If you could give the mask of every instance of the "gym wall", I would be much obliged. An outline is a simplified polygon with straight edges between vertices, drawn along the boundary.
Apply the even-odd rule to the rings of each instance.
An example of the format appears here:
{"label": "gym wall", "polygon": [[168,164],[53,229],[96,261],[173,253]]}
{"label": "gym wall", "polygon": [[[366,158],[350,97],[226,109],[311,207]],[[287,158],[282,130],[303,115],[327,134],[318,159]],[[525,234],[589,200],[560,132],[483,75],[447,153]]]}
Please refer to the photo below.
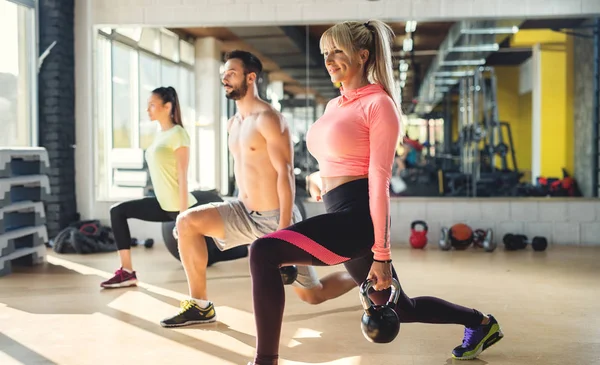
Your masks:
{"label": "gym wall", "polygon": [[[519,89],[520,73],[519,66],[504,66],[495,68],[497,79],[497,86],[498,114],[500,120],[509,124],[511,129],[518,169],[526,174],[522,179],[523,182],[531,181],[531,116],[521,112],[521,97],[519,94]],[[508,169],[514,169],[512,159],[508,159]],[[508,134],[503,129],[503,137],[504,141],[508,141]],[[498,159],[496,163],[496,167],[501,168],[501,161]]]}
{"label": "gym wall", "polygon": [[[499,117],[501,121],[509,123],[512,132],[518,169],[525,173],[522,182],[534,181],[537,176],[562,178],[562,169],[565,168],[570,174],[574,174],[573,81],[574,70],[573,65],[573,38],[561,33],[548,30],[521,30],[510,39],[510,48],[538,47],[535,55],[519,66],[506,66],[496,67]],[[532,101],[535,96],[540,102],[539,113],[539,130],[533,122],[534,117]],[[533,160],[537,161],[539,169],[536,173],[532,171]],[[534,140],[534,133],[539,136],[538,143]],[[512,162],[509,160],[509,168],[513,169]],[[507,140],[506,133],[503,138]]]}
{"label": "gym wall", "polygon": [[534,18],[544,16],[577,17],[600,12],[600,4],[595,0],[541,0],[496,1],[492,6],[486,1],[408,0],[403,1],[391,0],[368,1],[364,0],[330,0],[326,1],[308,0],[299,0],[291,2],[287,0],[203,0],[211,6],[198,6],[199,0],[185,0],[181,1],[161,0],[146,1],[132,0],[77,0],[92,5],[92,16],[94,24],[114,25],[135,24],[143,26],[213,26],[291,24],[311,24],[359,19],[377,18],[382,20],[401,19],[410,19],[421,21],[449,20],[483,18]]}
{"label": "gym wall", "polygon": [[[567,98],[567,80],[568,76],[573,77],[566,70],[567,63],[566,34],[560,43],[541,45],[541,152],[541,175],[548,177],[562,177],[561,169],[573,164],[567,160],[568,148],[572,147],[572,143],[567,143],[567,125],[572,122],[572,116],[567,115],[567,103],[573,99]],[[570,139],[574,138],[571,133]]]}
{"label": "gym wall", "polygon": [[[430,245],[437,245],[442,227],[449,227],[457,223],[466,223],[474,229],[493,229],[496,242],[501,244],[503,235],[507,233],[522,234],[529,236],[545,236],[550,244],[567,245],[600,245],[600,224],[597,223],[600,218],[600,199],[581,199],[576,201],[572,199],[554,198],[549,199],[537,198],[503,199],[499,198],[409,198],[391,198],[391,240],[393,245],[408,245],[411,221],[424,220],[428,224],[429,230],[428,237]],[[308,201],[305,205],[308,217],[325,213],[323,202]]]}
{"label": "gym wall", "polygon": [[[500,120],[509,124],[511,129],[518,169],[525,174],[521,181],[526,182],[532,181],[531,177],[532,145],[532,120],[531,91],[521,94],[520,85],[522,79],[531,75],[521,73],[520,66],[504,66],[495,68],[497,79],[498,111]],[[511,159],[508,159],[508,168],[513,169],[514,167]],[[503,139],[508,142],[508,134],[503,130]],[[501,168],[500,161],[497,161],[496,166]]]}
{"label": "gym wall", "polygon": [[[593,62],[593,39],[580,37],[573,38],[574,46],[574,75],[573,80],[574,84],[573,101],[573,105],[574,121],[573,125],[574,131],[574,140],[578,142],[574,144],[574,167],[575,175],[584,196],[590,197],[593,191],[592,182],[592,175],[593,174],[591,141],[592,131],[593,111],[592,107],[593,103]],[[593,21],[586,21],[583,25],[592,25]]]}

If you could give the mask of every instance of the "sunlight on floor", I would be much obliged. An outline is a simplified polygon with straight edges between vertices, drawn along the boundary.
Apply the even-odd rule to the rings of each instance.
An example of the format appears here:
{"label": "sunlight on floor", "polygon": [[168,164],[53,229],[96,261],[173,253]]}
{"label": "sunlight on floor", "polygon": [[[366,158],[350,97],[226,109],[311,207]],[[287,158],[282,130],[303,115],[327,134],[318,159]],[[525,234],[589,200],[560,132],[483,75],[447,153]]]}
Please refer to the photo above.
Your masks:
{"label": "sunlight on floor", "polygon": [[[96,275],[107,280],[115,274],[100,270],[81,264],[53,256],[48,255],[47,258],[48,262],[55,265],[59,265],[84,275]],[[163,296],[172,298],[180,301],[188,298],[188,296],[184,294],[139,281],[138,282],[137,286],[145,289],[149,291]]]}
{"label": "sunlight on floor", "polygon": [[[216,302],[217,323],[172,329],[160,327],[159,321],[178,312],[178,302],[187,296],[186,276],[179,262],[174,261],[164,246],[159,245],[150,250],[136,250],[136,267],[142,280],[138,287],[109,290],[99,289],[99,282],[113,276],[115,255],[59,255],[49,252],[48,263],[34,268],[20,268],[0,282],[0,365],[42,364],[47,365],[163,365],[167,362],[215,365],[245,365],[252,360],[256,343],[251,284],[247,259],[223,263],[209,268],[208,286],[211,299]],[[404,279],[403,288],[412,297],[432,295],[469,308],[477,308],[493,314],[501,321],[505,339],[484,353],[471,365],[528,365],[599,364],[600,354],[598,331],[589,324],[598,322],[597,301],[590,299],[590,293],[600,293],[598,282],[600,249],[564,247],[551,249],[543,255],[499,251],[485,257],[470,251],[448,253],[435,250],[414,252],[403,248],[396,249],[398,275]],[[374,345],[364,339],[359,326],[362,311],[355,290],[343,296],[316,306],[306,304],[286,286],[286,304],[281,335],[280,365],[369,365],[400,364],[405,365],[460,364],[451,359],[451,350],[462,341],[464,329],[461,325],[435,326],[410,323],[402,326],[398,339],[391,344]],[[323,277],[341,269],[317,267],[318,276]],[[539,328],[538,335],[531,336],[531,328]]]}
{"label": "sunlight on floor", "polygon": [[162,363],[161,359],[167,358],[174,362],[187,362],[190,358],[203,363],[228,365],[233,363],[202,352],[178,342],[150,332],[101,313],[95,313],[88,315],[62,315],[32,314],[4,307],[1,311],[3,317],[0,326],[2,332],[21,345],[49,360],[62,365],[122,364],[127,363],[152,364]]}
{"label": "sunlight on floor", "polygon": [[[139,292],[126,292],[108,305],[110,307],[152,323],[158,326],[161,320],[178,312],[179,308],[172,306]],[[217,330],[218,323],[178,328],[170,328],[169,330],[183,334],[225,350],[232,351],[250,358],[254,355],[254,347],[251,347],[236,339],[224,333]],[[217,307],[218,321],[225,324],[232,330],[255,337],[253,317],[251,313],[240,313],[230,316],[228,312],[233,312],[224,307]],[[234,329],[231,325],[236,324]],[[139,310],[143,307],[143,311]]]}
{"label": "sunlight on floor", "polygon": [[311,363],[282,360],[280,361],[280,365],[369,365],[367,364],[362,364],[360,355],[352,357],[344,358],[328,362],[309,362]]}
{"label": "sunlight on floor", "polygon": [[[165,358],[172,362],[188,362],[191,358],[195,362],[214,365],[230,365],[238,364],[225,359],[247,358],[249,362],[254,354],[254,344],[256,333],[253,313],[226,306],[216,307],[218,315],[217,322],[207,325],[165,329],[160,326],[159,321],[177,312],[179,308],[164,302],[142,291],[124,291],[107,304],[107,308],[118,311],[116,315],[95,312],[90,314],[34,314],[11,308],[0,302],[0,331],[24,351],[35,352],[46,362],[64,365],[123,364],[129,363],[152,364],[163,364]],[[114,274],[50,255],[46,258],[50,264],[61,266],[82,275],[93,275],[103,278],[109,278]],[[282,330],[281,343],[290,348],[302,345],[302,339],[321,338],[321,332],[308,328]],[[280,365],[361,365],[360,355],[326,362],[300,362],[281,359]],[[185,299],[187,295],[139,281],[138,287],[159,295],[177,300]],[[23,364],[6,353],[0,352],[0,365]],[[209,347],[210,353],[202,350]]]}

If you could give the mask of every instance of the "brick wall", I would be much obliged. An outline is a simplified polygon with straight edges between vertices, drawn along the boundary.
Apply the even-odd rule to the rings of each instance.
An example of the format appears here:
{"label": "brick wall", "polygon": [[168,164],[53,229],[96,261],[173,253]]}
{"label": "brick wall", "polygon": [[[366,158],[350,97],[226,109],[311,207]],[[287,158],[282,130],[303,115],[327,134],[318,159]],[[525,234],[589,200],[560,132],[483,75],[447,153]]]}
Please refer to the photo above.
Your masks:
{"label": "brick wall", "polygon": [[56,40],[56,45],[45,59],[38,76],[39,80],[39,144],[47,149],[49,156],[51,168],[49,175],[51,187],[51,195],[47,203],[46,209],[48,232],[51,238],[76,218],[75,175],[74,156],[75,134],[75,99],[74,74],[74,0],[48,0],[39,2],[39,48],[41,54]]}
{"label": "brick wall", "polygon": [[[457,223],[466,223],[474,229],[493,229],[496,241],[501,246],[503,237],[505,233],[524,234],[531,238],[535,236],[545,236],[550,244],[567,245],[600,245],[600,224],[597,223],[600,218],[600,199],[573,199],[551,198],[546,199],[528,198],[517,199],[473,198],[443,198],[439,199],[429,198],[392,198],[391,203],[391,244],[402,245],[408,244],[411,222],[415,220],[425,220],[429,227],[428,239],[430,244],[436,245],[439,240],[441,227],[449,227]],[[308,202],[305,205],[308,217],[324,213],[324,203]]]}

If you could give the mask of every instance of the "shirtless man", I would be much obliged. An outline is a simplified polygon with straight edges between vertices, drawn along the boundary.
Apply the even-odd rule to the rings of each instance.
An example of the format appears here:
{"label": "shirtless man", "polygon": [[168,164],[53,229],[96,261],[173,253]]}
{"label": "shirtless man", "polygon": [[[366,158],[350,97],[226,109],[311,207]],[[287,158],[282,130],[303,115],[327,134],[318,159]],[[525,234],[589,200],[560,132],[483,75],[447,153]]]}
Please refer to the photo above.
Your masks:
{"label": "shirtless man", "polygon": [[[187,276],[190,298],[181,302],[181,309],[179,313],[160,322],[163,327],[177,327],[200,323],[207,323],[216,321],[216,314],[213,303],[208,300],[206,286],[207,250],[205,236],[213,237],[219,249],[225,250],[242,245],[247,245],[264,235],[289,226],[301,220],[298,208],[294,205],[295,183],[293,172],[293,147],[288,125],[278,111],[259,97],[256,85],[257,77],[262,70],[262,64],[256,56],[244,51],[233,51],[227,55],[222,82],[228,99],[236,100],[238,113],[228,121],[229,147],[234,159],[234,172],[239,191],[237,199],[221,203],[212,203],[187,210],[178,216],[176,227],[180,256]],[[311,304],[317,304],[337,297],[356,287],[356,283],[347,272],[337,272],[319,280],[313,267],[299,266],[297,279],[293,284],[294,290],[301,299]]]}

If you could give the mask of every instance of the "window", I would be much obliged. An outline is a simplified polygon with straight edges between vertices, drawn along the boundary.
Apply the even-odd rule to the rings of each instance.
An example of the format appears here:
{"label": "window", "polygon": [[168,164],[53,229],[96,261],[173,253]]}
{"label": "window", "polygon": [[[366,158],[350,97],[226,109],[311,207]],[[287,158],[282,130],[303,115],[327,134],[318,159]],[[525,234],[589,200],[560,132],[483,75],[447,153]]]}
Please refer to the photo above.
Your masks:
{"label": "window", "polygon": [[3,51],[0,60],[0,124],[2,128],[0,135],[0,146],[30,146],[37,145],[37,88],[36,75],[37,55],[35,51],[35,34],[34,29],[35,9],[4,0],[0,0],[0,41]]}
{"label": "window", "polygon": [[134,67],[136,53],[130,48],[113,41],[112,50],[112,84],[113,136],[112,148],[129,148],[134,147],[132,141],[133,137],[132,120],[134,120],[133,112],[135,104],[132,97],[135,85],[131,85],[134,74],[133,65]]}
{"label": "window", "polygon": [[[97,148],[96,153],[96,189],[97,199],[110,201],[143,197],[145,193],[143,174],[146,168],[143,163],[144,159],[144,152],[152,143],[159,126],[156,121],[150,121],[147,114],[147,101],[151,91],[160,86],[173,86],[178,93],[184,126],[193,141],[195,130],[195,78],[193,66],[187,62],[178,62],[180,52],[194,56],[194,46],[181,40],[176,35],[157,29],[145,28],[141,29],[123,29],[111,30],[103,29],[98,32],[95,53],[95,132]],[[196,143],[193,142],[190,159],[189,176],[191,189],[197,184],[197,170],[195,153]],[[178,48],[187,47],[184,52]]]}
{"label": "window", "polygon": [[173,86],[176,90],[180,91],[179,84],[179,74],[177,65],[171,62],[163,60],[161,63],[161,76],[162,86]]}
{"label": "window", "polygon": [[195,189],[194,184],[199,181],[198,170],[198,163],[199,147],[197,141],[197,129],[195,121],[196,117],[195,99],[195,75],[193,69],[180,68],[179,69],[178,95],[181,108],[182,117],[184,126],[190,137],[190,155],[188,176],[190,181],[189,184],[190,189]]}
{"label": "window", "polygon": [[152,142],[158,126],[157,122],[149,120],[147,112],[148,97],[153,90],[161,85],[160,70],[160,62],[158,58],[140,51],[139,64],[139,91],[139,100],[140,104],[139,115],[139,134],[140,138],[139,143],[139,147],[145,150],[149,147]]}

